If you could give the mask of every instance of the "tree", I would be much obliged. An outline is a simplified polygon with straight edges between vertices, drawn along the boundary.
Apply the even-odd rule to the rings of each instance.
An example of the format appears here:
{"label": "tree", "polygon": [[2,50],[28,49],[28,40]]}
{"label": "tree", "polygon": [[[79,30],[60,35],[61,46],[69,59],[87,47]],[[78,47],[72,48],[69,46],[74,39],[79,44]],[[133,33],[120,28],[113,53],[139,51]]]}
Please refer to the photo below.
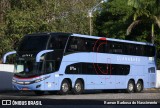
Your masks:
{"label": "tree", "polygon": [[13,50],[14,47],[17,47],[17,43],[19,43],[19,40],[26,34],[41,32],[69,32],[74,33],[89,34],[89,26],[87,14],[89,9],[99,2],[99,0],[70,0],[71,1],[65,0],[29,0],[0,0],[0,3],[6,4],[6,2],[9,4],[7,8],[4,7],[6,5],[3,5],[3,13],[3,18],[0,12],[0,19],[3,19],[3,27],[1,23],[0,24],[0,53],[0,57],[3,57],[2,56],[5,52]]}
{"label": "tree", "polygon": [[[128,5],[132,7],[133,7],[134,11],[135,11],[133,15],[133,21],[127,29],[127,33],[125,34],[129,35],[131,33],[132,29],[136,27],[136,26],[142,22],[142,20],[146,20],[146,19],[151,21],[152,22],[151,27],[151,31],[152,43],[154,43],[154,39],[155,35],[154,34],[155,30],[154,28],[156,23],[160,29],[160,0],[128,0]],[[145,18],[143,17],[144,15],[145,17]],[[142,17],[144,18],[139,18]]]}
{"label": "tree", "polygon": [[108,2],[104,4],[101,12],[96,19],[95,23],[96,23],[95,27],[99,36],[105,36],[115,38],[125,39],[126,38],[125,35],[126,32],[125,31],[128,26],[131,22],[131,16],[133,12],[131,7],[130,7],[126,4],[126,0],[108,0]]}
{"label": "tree", "polygon": [[[159,55],[160,49],[160,32],[158,24],[159,14],[160,14],[159,9],[159,7],[156,8],[154,7],[151,8],[151,6],[155,5],[155,4],[154,0],[142,0],[145,2],[141,3],[145,6],[138,5],[138,4],[134,7],[130,5],[134,5],[135,2],[132,2],[135,0],[130,0],[130,4],[125,1],[127,0],[108,0],[108,2],[104,4],[101,12],[95,21],[95,27],[99,36],[103,36],[106,37],[130,40],[146,42],[150,42],[151,38],[151,27],[152,23],[154,24],[155,42],[157,53],[157,58],[158,68],[160,68],[160,53]],[[128,30],[128,33],[131,35],[126,36],[126,30]],[[152,17],[151,18],[151,12],[152,14],[152,15],[156,16],[156,18]],[[144,9],[142,9],[138,7],[142,7]],[[141,0],[136,0],[139,1],[143,1]],[[153,11],[154,8],[154,12],[151,11]]]}

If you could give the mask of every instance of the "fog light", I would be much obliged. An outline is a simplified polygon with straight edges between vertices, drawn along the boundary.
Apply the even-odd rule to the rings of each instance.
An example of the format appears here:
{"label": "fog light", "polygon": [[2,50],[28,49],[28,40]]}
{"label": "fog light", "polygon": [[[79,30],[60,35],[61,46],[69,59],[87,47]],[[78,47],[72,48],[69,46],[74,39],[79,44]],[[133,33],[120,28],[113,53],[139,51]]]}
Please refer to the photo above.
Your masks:
{"label": "fog light", "polygon": [[37,85],[36,88],[40,88],[41,87],[41,83],[40,85]]}

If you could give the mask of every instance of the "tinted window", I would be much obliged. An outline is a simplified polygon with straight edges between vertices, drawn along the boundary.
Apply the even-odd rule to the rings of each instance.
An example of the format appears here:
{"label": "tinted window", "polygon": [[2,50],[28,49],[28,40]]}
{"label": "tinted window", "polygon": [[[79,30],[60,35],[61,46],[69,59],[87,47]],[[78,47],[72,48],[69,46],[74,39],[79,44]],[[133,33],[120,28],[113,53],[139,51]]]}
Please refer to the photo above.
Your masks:
{"label": "tinted window", "polygon": [[55,71],[56,70],[55,67],[55,62],[53,61],[45,61],[45,69],[46,73],[50,73]]}
{"label": "tinted window", "polygon": [[66,52],[74,53],[75,52],[97,52],[102,53],[119,54],[127,55],[140,56],[152,56],[152,58],[155,54],[155,47],[147,45],[143,45],[137,44],[127,43],[114,41],[110,41],[93,39],[77,37],[71,37],[69,40]]}
{"label": "tinted window", "polygon": [[122,54],[123,47],[121,43],[115,43],[115,42],[111,44],[112,53],[117,54]]}
{"label": "tinted window", "polygon": [[67,48],[67,51],[65,52],[73,52],[71,53],[76,52],[97,52],[104,53],[105,51],[105,47],[106,41],[102,40],[91,39],[87,38],[75,37],[70,37]]}
{"label": "tinted window", "polygon": [[49,42],[48,47],[48,49],[52,49],[55,51],[51,52],[50,52],[46,54],[45,55],[45,60],[49,61],[51,62],[46,62],[46,68],[51,69],[52,68],[48,68],[49,67],[51,67],[51,64],[53,68],[52,69],[54,71],[58,71],[59,70],[63,55],[63,54],[65,47],[68,37],[69,36],[63,35],[52,35]]}
{"label": "tinted window", "polygon": [[151,46],[145,46],[145,55],[150,57],[154,57],[155,55],[155,47]]}
{"label": "tinted window", "polygon": [[75,52],[79,51],[84,52],[85,51],[89,51],[88,47],[89,49],[89,42],[83,38],[75,37],[70,37],[70,39],[68,43],[67,50],[67,52]]}
{"label": "tinted window", "polygon": [[49,37],[48,35],[43,35],[45,36],[25,36],[22,40],[18,50],[21,51],[40,51],[46,49],[46,45]]}
{"label": "tinted window", "polygon": [[155,72],[155,67],[150,67],[149,69],[148,67],[148,72],[151,73],[155,73],[156,71]]}
{"label": "tinted window", "polygon": [[128,75],[130,71],[130,67],[129,65],[113,64],[106,64],[94,63],[96,64],[90,63],[74,63],[76,64],[72,64],[66,67],[66,69],[65,73],[68,74],[81,74],[96,75]]}
{"label": "tinted window", "polygon": [[52,36],[49,43],[48,49],[64,49],[68,38],[68,36]]}
{"label": "tinted window", "polygon": [[80,74],[81,64],[77,63],[78,64],[74,64],[67,66],[65,73],[70,74]]}

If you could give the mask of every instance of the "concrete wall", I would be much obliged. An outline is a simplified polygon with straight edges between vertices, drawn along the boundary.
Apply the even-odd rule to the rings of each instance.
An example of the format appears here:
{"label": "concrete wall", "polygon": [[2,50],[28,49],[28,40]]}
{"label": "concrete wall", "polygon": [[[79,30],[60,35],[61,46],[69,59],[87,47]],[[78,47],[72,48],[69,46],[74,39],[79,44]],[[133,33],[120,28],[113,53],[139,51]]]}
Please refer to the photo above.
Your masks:
{"label": "concrete wall", "polygon": [[11,72],[11,74],[14,70],[14,65],[10,64],[0,64],[0,71]]}
{"label": "concrete wall", "polygon": [[0,64],[0,91],[8,90],[12,90],[12,80],[14,68],[14,65],[4,64]]}
{"label": "concrete wall", "polygon": [[156,79],[157,80],[156,83],[156,88],[160,88],[160,70],[157,70],[157,74]]}

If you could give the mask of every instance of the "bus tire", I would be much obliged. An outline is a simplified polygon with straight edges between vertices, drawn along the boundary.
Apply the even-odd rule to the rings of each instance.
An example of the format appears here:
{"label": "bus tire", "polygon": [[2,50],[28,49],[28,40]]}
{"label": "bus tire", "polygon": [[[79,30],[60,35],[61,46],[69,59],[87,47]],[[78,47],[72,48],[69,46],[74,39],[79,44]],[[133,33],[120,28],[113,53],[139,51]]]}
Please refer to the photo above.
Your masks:
{"label": "bus tire", "polygon": [[81,94],[83,92],[84,88],[84,86],[81,80],[77,79],[79,80],[76,80],[73,90],[73,93],[76,94]]}
{"label": "bus tire", "polygon": [[139,93],[140,92],[143,90],[143,85],[142,81],[138,81],[135,87],[135,92]]}
{"label": "bus tire", "polygon": [[135,85],[133,80],[129,80],[127,87],[127,92],[129,93],[133,93],[135,89]]}
{"label": "bus tire", "polygon": [[71,86],[68,80],[66,79],[64,79],[61,84],[60,91],[59,93],[62,95],[65,95],[69,93]]}
{"label": "bus tire", "polygon": [[44,91],[34,91],[35,94],[39,96],[43,95],[44,93]]}

